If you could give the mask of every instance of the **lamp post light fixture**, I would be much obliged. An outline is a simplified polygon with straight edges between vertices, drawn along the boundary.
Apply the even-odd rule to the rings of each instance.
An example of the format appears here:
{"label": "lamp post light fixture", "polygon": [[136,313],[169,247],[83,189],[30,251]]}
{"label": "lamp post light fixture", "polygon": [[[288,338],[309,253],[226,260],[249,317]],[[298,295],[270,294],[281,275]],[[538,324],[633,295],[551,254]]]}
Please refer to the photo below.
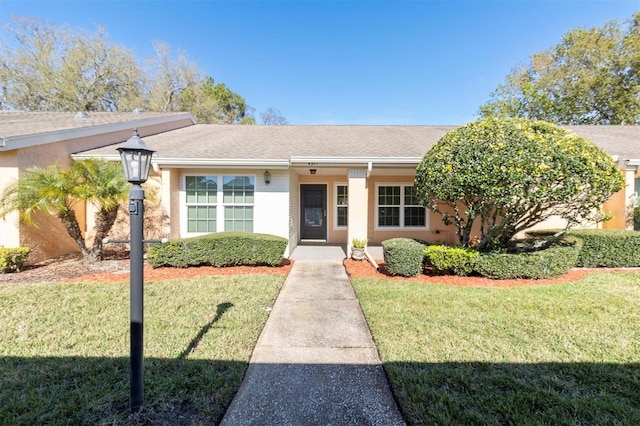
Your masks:
{"label": "lamp post light fixture", "polygon": [[142,407],[144,399],[143,380],[143,286],[144,282],[143,271],[143,242],[144,201],[145,195],[141,184],[147,180],[152,156],[154,152],[147,147],[139,136],[137,129],[134,129],[132,137],[119,149],[126,180],[132,184],[129,194],[130,234],[130,385],[130,400],[131,410],[135,411]]}

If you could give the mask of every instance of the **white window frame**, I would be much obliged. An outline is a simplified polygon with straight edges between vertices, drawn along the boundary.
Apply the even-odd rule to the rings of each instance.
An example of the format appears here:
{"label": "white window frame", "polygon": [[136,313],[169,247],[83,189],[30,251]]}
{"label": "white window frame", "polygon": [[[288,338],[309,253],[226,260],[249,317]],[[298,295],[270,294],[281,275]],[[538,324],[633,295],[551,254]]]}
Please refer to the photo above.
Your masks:
{"label": "white window frame", "polygon": [[[348,210],[349,206],[348,199],[348,183],[334,183],[334,195],[333,199],[334,203],[334,230],[347,230],[349,225],[342,225],[338,225],[338,207],[347,207],[347,224],[348,224]],[[338,187],[345,187],[347,191],[347,205],[338,204]]]}
{"label": "white window frame", "polygon": [[[181,196],[181,208],[184,207],[184,214],[180,214],[183,218],[181,227],[186,235],[203,235],[211,232],[190,232],[189,229],[189,216],[188,218],[189,207],[214,207],[216,211],[216,231],[212,231],[216,233],[219,226],[219,220],[220,188],[220,181],[219,176],[211,174],[191,174],[183,176],[182,183],[183,190]],[[216,184],[216,203],[189,203],[187,200],[187,177],[210,177],[215,178]]]}
{"label": "white window frame", "polygon": [[[405,205],[404,192],[404,187],[414,187],[414,183],[400,182],[381,182],[376,183],[374,196],[375,198],[375,224],[374,229],[383,231],[398,230],[429,230],[429,211],[424,206],[425,212],[425,226],[405,226],[404,207],[423,207],[418,205]],[[400,226],[379,226],[379,187],[400,187],[400,197],[399,212]]]}
{"label": "white window frame", "polygon": [[[180,223],[181,235],[185,237],[193,237],[210,233],[211,232],[188,232],[188,206],[212,206],[216,207],[216,230],[212,232],[225,232],[225,207],[253,207],[253,227],[255,232],[256,193],[257,191],[257,175],[249,173],[208,173],[204,171],[199,173],[196,172],[183,174],[181,178],[180,211],[181,218]],[[210,176],[216,178],[217,187],[216,204],[199,204],[187,203],[187,193],[186,182],[187,178],[193,176]],[[253,203],[225,203],[224,198],[224,177],[246,177],[253,178],[254,188],[254,196]]]}
{"label": "white window frame", "polygon": [[[218,232],[222,232],[226,231],[226,208],[229,207],[233,208],[236,207],[251,207],[252,211],[252,220],[251,218],[252,226],[252,232],[254,232],[253,228],[254,228],[255,221],[253,215],[255,212],[255,204],[256,182],[256,176],[243,174],[242,175],[236,174],[231,175],[227,174],[222,176],[222,189],[221,189],[223,196],[221,203],[222,208],[223,212],[223,216],[222,231],[216,231]],[[244,203],[226,202],[224,200],[224,177],[246,177],[250,178],[253,177],[253,203],[242,202]]]}

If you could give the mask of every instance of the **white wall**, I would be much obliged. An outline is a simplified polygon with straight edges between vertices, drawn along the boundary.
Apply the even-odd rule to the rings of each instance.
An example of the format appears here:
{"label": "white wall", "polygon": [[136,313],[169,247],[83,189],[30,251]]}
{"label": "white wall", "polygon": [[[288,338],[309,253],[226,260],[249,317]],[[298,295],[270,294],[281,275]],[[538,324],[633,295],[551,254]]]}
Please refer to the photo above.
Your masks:
{"label": "white wall", "polygon": [[[289,238],[289,174],[288,170],[269,169],[271,176],[270,184],[266,184],[264,180],[264,173],[266,169],[182,169],[180,173],[179,192],[180,192],[179,201],[180,205],[179,212],[180,219],[179,224],[181,237],[189,237],[186,231],[185,180],[185,175],[209,175],[222,176],[226,175],[247,176],[254,176],[256,188],[254,196],[254,215],[253,232],[258,233],[264,233]],[[220,219],[224,216],[219,216],[218,222],[223,223]],[[172,214],[176,210],[172,208]],[[172,226],[175,221],[171,220]]]}
{"label": "white wall", "polygon": [[289,238],[289,174],[288,170],[269,170],[271,177],[271,183],[266,185],[263,178],[264,170],[254,171],[256,175],[256,187],[254,213],[254,232],[271,234],[280,236],[285,238]]}

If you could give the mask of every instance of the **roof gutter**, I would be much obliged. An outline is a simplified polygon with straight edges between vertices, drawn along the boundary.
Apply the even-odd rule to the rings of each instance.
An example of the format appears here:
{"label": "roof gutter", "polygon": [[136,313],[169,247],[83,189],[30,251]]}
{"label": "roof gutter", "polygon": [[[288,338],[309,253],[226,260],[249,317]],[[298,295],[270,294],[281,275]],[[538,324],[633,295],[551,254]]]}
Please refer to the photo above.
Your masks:
{"label": "roof gutter", "polygon": [[[151,163],[160,168],[259,168],[265,167],[286,169],[290,166],[287,160],[275,159],[261,159],[257,160],[241,159],[196,158],[195,159],[181,158],[174,158],[152,157]],[[120,155],[116,153],[114,147],[114,154],[102,155],[99,157],[110,161],[120,161]],[[70,156],[75,160],[80,160],[96,156],[86,153],[77,153]]]}
{"label": "roof gutter", "polygon": [[173,158],[158,158],[151,161],[157,163],[159,167],[189,167],[212,168],[240,168],[244,167],[248,168],[265,167],[286,169],[289,166],[288,161],[277,159],[229,159],[201,158],[195,159]]}
{"label": "roof gutter", "polygon": [[417,166],[422,161],[422,157],[300,157],[292,156],[289,160],[289,165],[294,166],[307,167],[311,166],[340,167],[350,166],[355,167],[367,167],[367,170],[371,170],[373,165],[385,167],[402,166]]}

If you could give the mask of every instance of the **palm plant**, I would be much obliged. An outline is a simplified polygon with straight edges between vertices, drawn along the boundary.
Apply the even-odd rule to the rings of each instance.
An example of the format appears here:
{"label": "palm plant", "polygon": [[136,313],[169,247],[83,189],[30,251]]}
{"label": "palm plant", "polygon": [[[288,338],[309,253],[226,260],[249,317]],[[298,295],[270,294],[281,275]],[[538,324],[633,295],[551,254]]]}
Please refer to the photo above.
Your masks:
{"label": "palm plant", "polygon": [[[0,218],[12,212],[18,211],[23,222],[35,226],[32,215],[37,212],[43,212],[54,215],[60,220],[67,232],[79,247],[83,258],[93,260],[101,260],[103,256],[103,247],[102,242],[115,222],[120,202],[128,197],[127,185],[119,163],[112,163],[98,159],[88,159],[72,163],[71,168],[63,169],[58,165],[52,165],[46,168],[31,168],[26,170],[17,181],[6,188],[0,199]],[[95,215],[96,233],[91,250],[87,247],[72,206],[79,201],[85,201],[94,204],[98,209]]]}
{"label": "palm plant", "polygon": [[116,163],[98,159],[88,159],[72,163],[71,170],[75,174],[78,184],[78,193],[79,198],[96,206],[95,221],[96,232],[94,238],[90,255],[97,260],[101,260],[103,253],[103,241],[107,236],[116,220],[120,204],[128,198],[128,187],[120,163]]}

